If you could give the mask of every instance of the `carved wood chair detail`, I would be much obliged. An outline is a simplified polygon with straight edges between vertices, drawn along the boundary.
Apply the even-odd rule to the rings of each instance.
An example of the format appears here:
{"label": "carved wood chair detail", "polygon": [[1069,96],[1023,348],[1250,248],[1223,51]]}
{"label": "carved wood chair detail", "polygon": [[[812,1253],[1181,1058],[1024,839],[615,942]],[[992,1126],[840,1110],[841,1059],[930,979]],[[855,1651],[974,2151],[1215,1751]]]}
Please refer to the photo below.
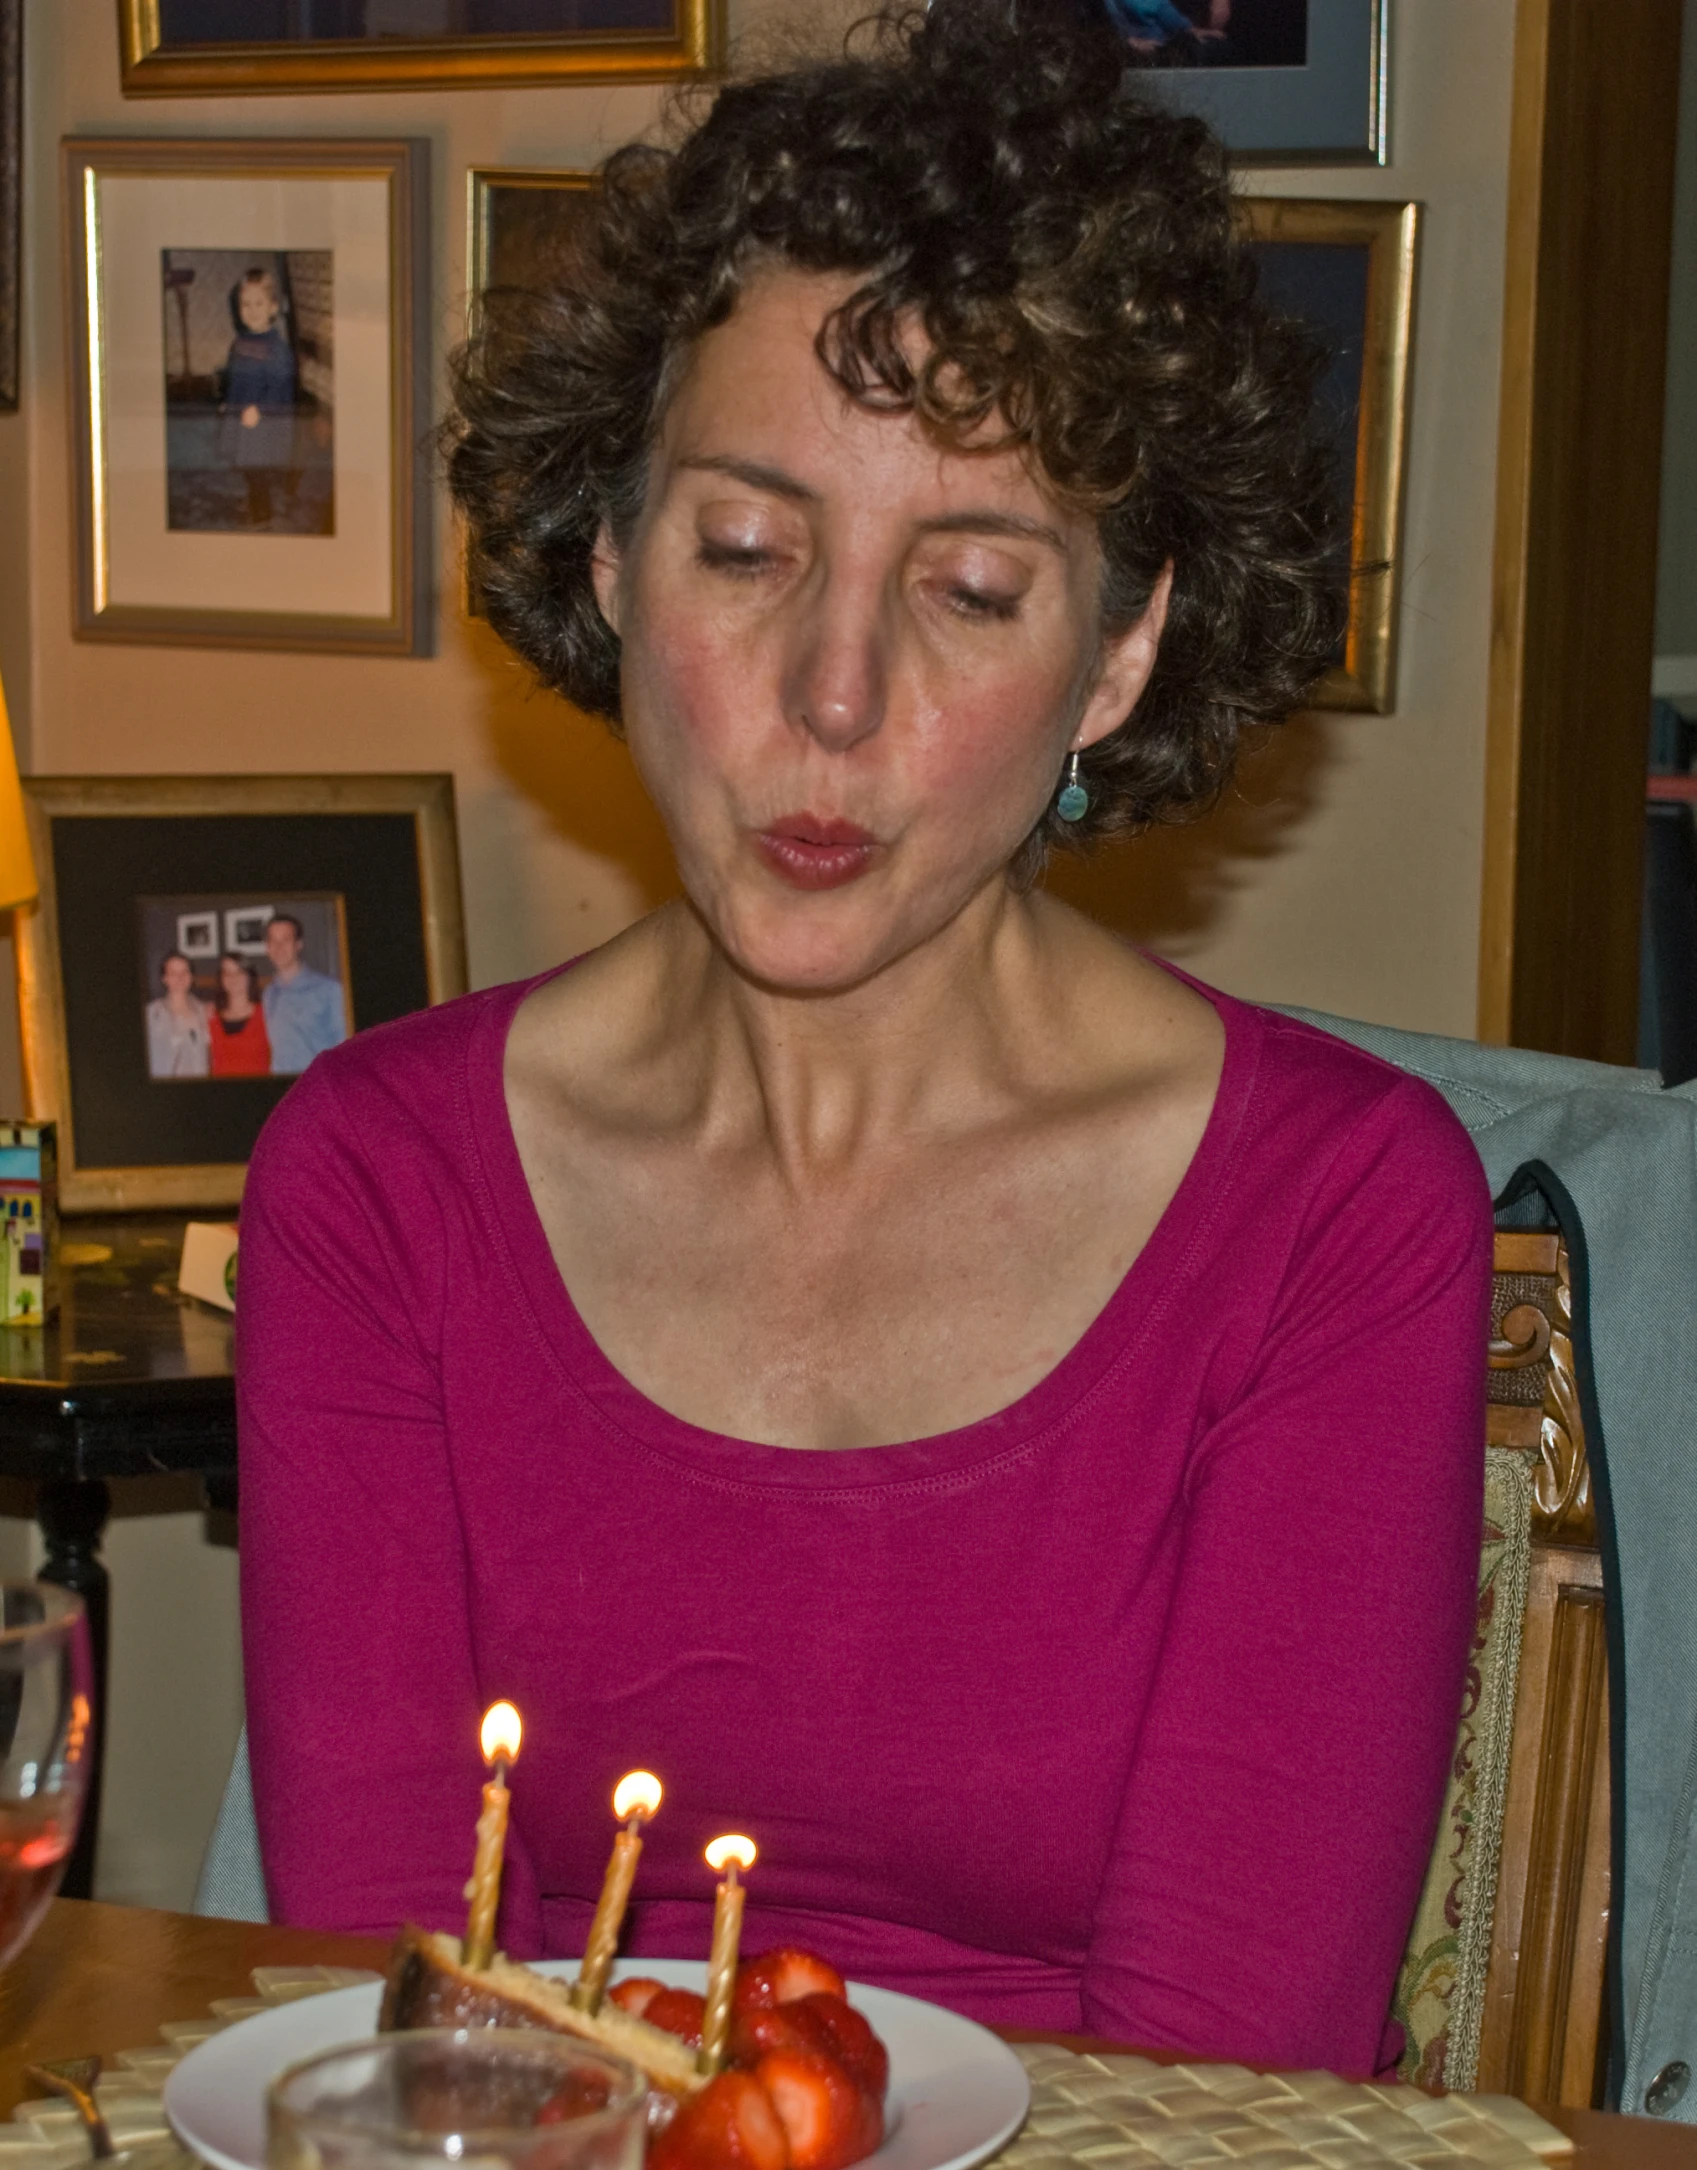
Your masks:
{"label": "carved wood chair detail", "polygon": [[1487,1388],[1487,1444],[1524,1451],[1533,1483],[1532,1552],[1480,2045],[1479,2088],[1575,2106],[1599,2100],[1609,1885],[1610,1820],[1606,1651],[1600,1555],[1572,1337],[1572,1293],[1566,1250],[1554,1233],[1498,1232]]}

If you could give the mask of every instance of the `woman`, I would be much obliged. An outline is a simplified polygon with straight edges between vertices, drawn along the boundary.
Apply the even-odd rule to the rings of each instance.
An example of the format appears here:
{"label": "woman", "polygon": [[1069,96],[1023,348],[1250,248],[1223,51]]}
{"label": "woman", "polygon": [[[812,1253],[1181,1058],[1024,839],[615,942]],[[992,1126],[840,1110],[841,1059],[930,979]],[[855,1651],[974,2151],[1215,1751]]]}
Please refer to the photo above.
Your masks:
{"label": "woman", "polygon": [[207,1077],[209,1062],[208,1008],[193,992],[193,966],[180,951],[170,951],[159,965],[163,993],[146,1004],[145,1012],[149,1074],[154,1080]]}
{"label": "woman", "polygon": [[228,951],[220,959],[220,999],[210,1021],[210,1070],[215,1077],[270,1075],[271,1051],[254,968],[241,957]]}
{"label": "woman", "polygon": [[[571,967],[369,1033],[316,1064],[261,1141],[243,1217],[243,1597],[257,1805],[274,1906],[283,1919],[372,1929],[461,1918],[483,1704],[509,1695],[526,1715],[501,1935],[519,1955],[580,1949],[605,1857],[612,1781],[642,1763],[670,1789],[645,1851],[631,1950],[704,1953],[712,1888],[699,1848],[727,1826],[759,1839],[747,1939],[813,1943],[846,1970],[999,2022],[1080,2029],[1280,2064],[1383,2067],[1398,2044],[1386,2012],[1452,1745],[1477,1572],[1489,1204],[1468,1141],[1425,1087],[1308,1029],[1208,991],[1112,939],[1031,886],[1048,847],[1187,809],[1219,788],[1243,725],[1292,706],[1337,638],[1324,468],[1308,439],[1308,349],[1255,305],[1219,150],[1203,128],[1124,97],[1114,40],[937,0],[851,58],[728,87],[681,147],[613,158],[568,292],[488,322],[461,365],[454,473],[491,622],[551,686],[619,721],[673,840],[685,896]],[[1409,1425],[1392,1445],[1361,1421],[1361,1365],[1393,1361]]]}

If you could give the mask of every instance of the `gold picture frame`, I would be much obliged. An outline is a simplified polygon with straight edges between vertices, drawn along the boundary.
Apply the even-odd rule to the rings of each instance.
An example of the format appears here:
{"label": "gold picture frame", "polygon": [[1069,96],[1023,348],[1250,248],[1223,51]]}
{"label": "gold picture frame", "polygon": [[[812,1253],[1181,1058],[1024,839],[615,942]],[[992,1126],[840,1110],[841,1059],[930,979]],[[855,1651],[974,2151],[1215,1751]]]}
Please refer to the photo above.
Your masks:
{"label": "gold picture frame", "polygon": [[468,316],[485,290],[492,284],[520,284],[538,268],[533,223],[523,220],[524,209],[551,197],[585,197],[596,183],[591,170],[475,166],[467,169],[466,216],[466,275]]}
{"label": "gold picture frame", "polygon": [[[1293,313],[1309,316],[1333,342],[1351,394],[1344,420],[1353,426],[1353,443],[1339,446],[1352,475],[1350,560],[1354,574],[1343,659],[1322,680],[1307,704],[1311,707],[1382,714],[1394,711],[1402,533],[1421,206],[1414,202],[1244,196],[1238,200],[1244,230],[1262,252],[1262,290]],[[1318,268],[1319,277],[1307,282],[1317,305],[1305,307],[1303,265]]]}
{"label": "gold picture frame", "polygon": [[[552,251],[537,214],[551,205],[586,202],[597,176],[589,169],[470,167],[466,177],[466,323],[470,331],[482,296],[492,286],[526,287],[546,277]],[[462,562],[462,610],[469,620],[484,616],[469,557]]]}
{"label": "gold picture frame", "polygon": [[[420,775],[24,778],[25,809],[41,885],[38,903],[14,915],[25,1094],[29,1114],[58,1124],[60,1200],[65,1211],[229,1209],[239,1203],[253,1138],[297,1070],[161,1064],[148,1003],[170,959],[206,947],[213,987],[241,916],[302,920],[312,899],[331,934],[317,977],[341,980],[335,1008],[344,1034],[463,994],[467,978],[452,776]],[[162,913],[177,913],[162,960],[149,946]],[[255,963],[248,988],[263,1021],[274,1018]],[[210,946],[186,938],[184,910],[209,924]],[[244,947],[260,959],[264,938],[250,929]]]}
{"label": "gold picture frame", "polygon": [[398,90],[440,87],[536,86],[560,82],[643,82],[713,71],[722,66],[725,34],[724,0],[674,0],[671,30],[573,29],[535,33],[305,41],[269,39],[171,45],[163,34],[159,0],[118,0],[122,91],[128,97],[311,93],[329,90]]}
{"label": "gold picture frame", "polygon": [[[69,138],[63,145],[64,229],[76,535],[75,637],[132,643],[416,655],[430,650],[428,144],[420,140]],[[260,411],[223,398],[244,324],[236,317],[237,285],[265,279],[294,375],[282,419],[253,441],[290,433],[273,469],[251,458],[237,423]],[[286,286],[291,265],[312,270],[318,334],[304,340]],[[279,475],[278,495],[255,499],[248,470]],[[214,501],[212,482],[246,485],[248,497]],[[192,333],[183,288],[200,277]]]}
{"label": "gold picture frame", "polygon": [[16,412],[19,404],[22,271],[23,20],[22,0],[0,0],[0,413]]}

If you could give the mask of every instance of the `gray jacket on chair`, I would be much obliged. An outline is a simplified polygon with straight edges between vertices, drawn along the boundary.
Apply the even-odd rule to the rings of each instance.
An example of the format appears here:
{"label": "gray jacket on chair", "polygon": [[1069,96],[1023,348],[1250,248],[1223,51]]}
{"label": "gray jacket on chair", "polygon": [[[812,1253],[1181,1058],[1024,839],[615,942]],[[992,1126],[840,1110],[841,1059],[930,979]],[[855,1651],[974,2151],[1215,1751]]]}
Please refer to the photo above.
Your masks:
{"label": "gray jacket on chair", "polygon": [[[1626,1802],[1616,1847],[1616,2040],[1610,2083],[1620,2107],[1641,2111],[1653,2086],[1659,2113],[1697,2123],[1697,2087],[1682,2086],[1678,2068],[1697,2067],[1697,1613],[1689,1594],[1697,1563],[1697,1084],[1664,1092],[1655,1074],[1428,1036],[1297,1010],[1295,1014],[1434,1084],[1471,1133],[1500,1202],[1528,1178],[1563,1220],[1573,1258],[1576,1304],[1588,1319],[1596,1408],[1586,1413],[1605,1521],[1613,1521],[1613,1618],[1625,1676],[1612,1679],[1617,1800]],[[202,1873],[196,1911],[264,1920],[266,1907],[244,1736]]]}
{"label": "gray jacket on chair", "polygon": [[1697,1898],[1697,1612],[1690,1591],[1697,1560],[1697,1084],[1664,1091],[1656,1074],[1406,1032],[1298,1010],[1293,1013],[1433,1083],[1471,1133],[1499,1202],[1525,1173],[1562,1219],[1573,1258],[1576,1310],[1588,1322],[1596,1409],[1587,1413],[1604,1535],[1605,1563],[1620,1668],[1611,1677],[1617,1818],[1614,1928],[1617,1987],[1610,2098],[1622,2109],[1697,2120]]}

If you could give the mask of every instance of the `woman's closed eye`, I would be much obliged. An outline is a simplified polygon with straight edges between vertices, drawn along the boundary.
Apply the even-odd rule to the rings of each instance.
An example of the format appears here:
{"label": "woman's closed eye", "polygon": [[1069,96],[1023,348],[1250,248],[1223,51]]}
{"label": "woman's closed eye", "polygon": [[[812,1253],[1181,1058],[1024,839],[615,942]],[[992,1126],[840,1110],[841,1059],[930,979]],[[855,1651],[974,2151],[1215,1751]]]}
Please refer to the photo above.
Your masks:
{"label": "woman's closed eye", "polygon": [[806,541],[784,508],[721,500],[700,507],[695,523],[694,562],[703,570],[742,579],[760,578],[783,570]]}
{"label": "woman's closed eye", "polygon": [[955,618],[972,623],[990,624],[1007,623],[1019,617],[1032,583],[1033,572],[1012,553],[989,545],[950,538],[942,549],[929,548],[920,555],[916,567],[923,590],[937,606]]}
{"label": "woman's closed eye", "polygon": [[950,608],[965,618],[1001,622],[1011,621],[1018,616],[1022,598],[1018,595],[957,584],[945,588],[945,600]]}
{"label": "woman's closed eye", "polygon": [[727,572],[734,576],[751,577],[771,570],[780,563],[780,553],[760,544],[724,542],[705,536],[699,539],[696,552],[696,563],[707,570]]}

